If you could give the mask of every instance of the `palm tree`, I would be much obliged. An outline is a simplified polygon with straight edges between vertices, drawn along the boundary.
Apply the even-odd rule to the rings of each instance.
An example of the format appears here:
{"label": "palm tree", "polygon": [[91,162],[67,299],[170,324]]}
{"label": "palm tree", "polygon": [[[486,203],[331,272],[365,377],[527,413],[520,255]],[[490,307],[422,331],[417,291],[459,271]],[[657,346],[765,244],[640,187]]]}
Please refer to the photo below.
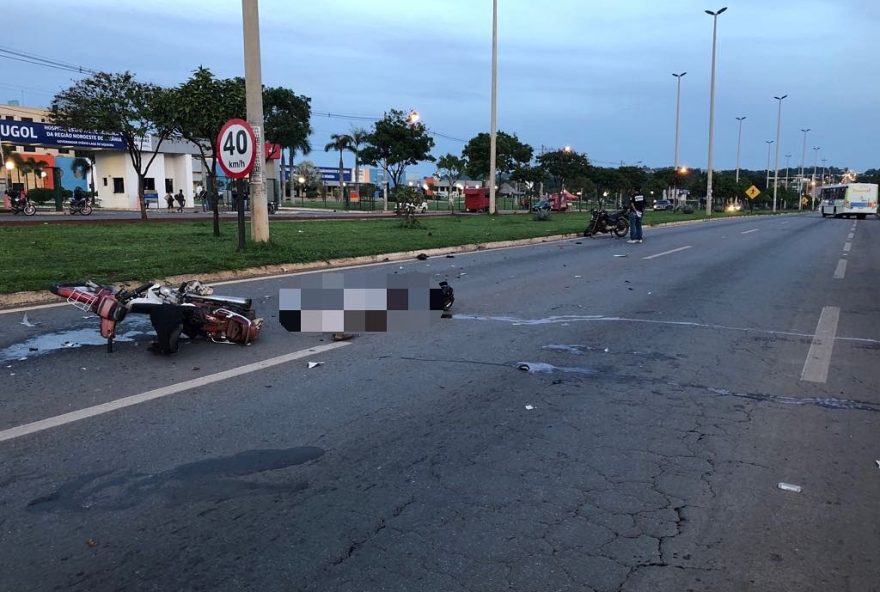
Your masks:
{"label": "palm tree", "polygon": [[351,136],[344,134],[333,134],[330,136],[331,142],[325,145],[325,152],[335,150],[339,151],[339,185],[343,199],[345,203],[345,209],[349,209],[349,205],[346,192],[344,191],[343,178],[343,152],[350,149],[352,142]]}
{"label": "palm tree", "polygon": [[349,150],[355,155],[355,167],[354,172],[356,185],[358,194],[360,193],[359,176],[359,155],[360,147],[367,143],[369,134],[365,129],[359,128],[354,128],[349,135],[350,141],[351,139]]}
{"label": "palm tree", "polygon": [[288,189],[289,195],[293,195],[294,179],[294,157],[297,150],[304,156],[308,155],[311,152],[312,148],[310,141],[308,137],[304,137],[292,145],[288,146],[288,168],[290,177],[289,178]]}

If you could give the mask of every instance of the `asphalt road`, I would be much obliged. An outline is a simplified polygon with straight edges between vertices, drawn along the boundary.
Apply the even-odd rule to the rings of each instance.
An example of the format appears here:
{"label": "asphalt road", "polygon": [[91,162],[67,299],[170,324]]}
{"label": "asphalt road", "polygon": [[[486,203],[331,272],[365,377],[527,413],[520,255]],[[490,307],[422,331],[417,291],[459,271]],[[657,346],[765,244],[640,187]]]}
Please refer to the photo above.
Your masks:
{"label": "asphalt road", "polygon": [[[192,341],[171,358],[146,353],[150,327],[130,316],[127,337],[108,355],[102,346],[75,346],[97,333],[96,323],[71,306],[28,310],[32,328],[20,324],[24,311],[0,315],[0,356],[5,372],[0,407],[0,590],[429,591],[561,590],[868,591],[880,589],[880,439],[880,389],[879,220],[830,220],[807,214],[718,221],[646,231],[640,246],[602,237],[366,268],[353,273],[425,272],[450,281],[456,293],[455,316],[421,332],[361,335],[340,345],[321,335],[288,334],[277,322],[277,294],[290,277],[219,286],[216,291],[254,297],[268,322],[260,341],[246,348]],[[97,406],[163,387],[147,402],[110,410]],[[19,426],[60,416],[56,423],[20,436]],[[96,415],[66,423],[64,414],[85,409]]]}

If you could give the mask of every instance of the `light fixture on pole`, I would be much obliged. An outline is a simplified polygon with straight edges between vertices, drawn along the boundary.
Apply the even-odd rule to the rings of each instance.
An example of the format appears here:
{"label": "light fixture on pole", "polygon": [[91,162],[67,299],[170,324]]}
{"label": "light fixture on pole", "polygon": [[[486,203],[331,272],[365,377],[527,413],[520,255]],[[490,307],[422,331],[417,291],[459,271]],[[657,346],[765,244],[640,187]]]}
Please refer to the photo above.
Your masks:
{"label": "light fixture on pole", "polygon": [[773,211],[776,212],[777,208],[778,175],[779,165],[780,134],[781,130],[781,114],[782,102],[788,95],[784,95],[780,97],[774,96],[773,98],[778,101],[777,130],[776,138],[775,163],[774,183],[773,194]]}
{"label": "light fixture on pole", "polygon": [[771,146],[774,142],[774,140],[766,140],[768,147],[768,151],[766,171],[765,186],[765,191],[769,190],[769,172],[771,153]]}
{"label": "light fixture on pole", "polygon": [[801,131],[804,135],[803,136],[803,140],[802,157],[800,169],[799,178],[798,188],[799,198],[803,195],[804,185],[804,172],[806,148],[806,141],[807,133],[812,130],[809,128],[805,129],[801,129]]}
{"label": "light fixture on pole", "polygon": [[715,84],[715,64],[717,29],[717,17],[728,9],[724,7],[714,12],[709,10],[704,10],[707,14],[713,17],[713,33],[711,61],[710,99],[709,120],[709,127],[707,181],[706,204],[706,212],[707,216],[711,216],[712,210],[712,190],[713,168],[713,145],[714,123],[714,106]]}
{"label": "light fixture on pole", "polygon": [[737,184],[739,183],[740,165],[740,150],[741,142],[742,122],[746,119],[746,115],[741,117],[735,117],[738,122],[738,133],[736,157],[736,171],[735,180]]}
{"label": "light fixture on pole", "polygon": [[306,180],[304,176],[300,175],[297,179],[300,185],[301,202],[303,207],[305,206],[304,202],[305,196],[305,184]]}
{"label": "light fixture on pole", "polygon": [[[681,73],[674,73],[672,74],[677,80],[676,108],[674,142],[674,170],[677,170],[679,166],[679,139],[680,105],[681,83],[681,78],[687,74],[687,72],[683,72]],[[679,200],[677,183],[674,192],[673,199],[676,206],[678,205]]]}
{"label": "light fixture on pole", "polygon": [[496,214],[496,195],[495,186],[496,182],[497,134],[497,26],[497,0],[493,0],[492,31],[491,85],[490,128],[490,147],[489,196],[489,209],[491,214]]}

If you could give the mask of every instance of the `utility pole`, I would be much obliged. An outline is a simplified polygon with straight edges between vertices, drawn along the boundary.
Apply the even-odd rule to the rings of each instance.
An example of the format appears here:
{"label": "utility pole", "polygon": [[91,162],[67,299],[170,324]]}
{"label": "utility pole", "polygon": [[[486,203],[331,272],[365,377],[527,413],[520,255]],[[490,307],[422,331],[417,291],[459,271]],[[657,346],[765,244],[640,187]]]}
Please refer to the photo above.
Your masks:
{"label": "utility pole", "polygon": [[711,216],[712,210],[713,159],[714,149],[713,141],[714,129],[714,109],[715,87],[715,73],[717,26],[717,17],[728,9],[724,7],[716,11],[705,10],[706,13],[713,17],[713,34],[711,60],[710,101],[709,118],[709,136],[707,178],[706,211],[707,217]]}
{"label": "utility pole", "polygon": [[801,129],[801,132],[804,134],[803,139],[802,157],[799,176],[798,191],[800,201],[802,194],[803,196],[804,184],[804,169],[806,149],[806,137],[808,132],[811,131],[809,127],[806,129]]}
{"label": "utility pole", "polygon": [[774,142],[774,140],[766,140],[768,147],[768,151],[766,171],[765,187],[765,191],[769,190],[769,173],[771,153],[771,146]]}
{"label": "utility pole", "polygon": [[265,141],[262,96],[261,65],[258,0],[242,0],[243,29],[245,68],[246,102],[247,119],[254,131],[256,138],[256,157],[250,180],[251,234],[254,242],[267,242],[269,238],[268,209],[266,196],[264,163]]}
{"label": "utility pole", "polygon": [[780,97],[774,96],[774,99],[778,101],[778,106],[777,129],[775,144],[776,144],[775,157],[775,166],[773,194],[773,211],[776,212],[777,208],[778,175],[779,169],[779,155],[780,143],[781,121],[781,114],[782,102],[788,95],[784,95]]}
{"label": "utility pole", "polygon": [[[687,72],[683,72],[679,74],[675,73],[672,74],[677,80],[676,110],[675,123],[674,157],[674,172],[678,170],[679,164],[679,139],[680,117],[680,105],[681,83],[681,78],[687,74]],[[678,206],[678,189],[676,183],[675,192],[673,199],[674,203]]]}
{"label": "utility pole", "polygon": [[738,135],[736,157],[736,173],[735,180],[737,184],[739,183],[740,167],[740,150],[741,142],[742,122],[746,119],[746,115],[741,117],[735,117],[738,122]]}
{"label": "utility pole", "polygon": [[490,201],[489,205],[490,213],[495,215],[496,211],[496,170],[497,124],[497,8],[497,0],[493,0],[492,41],[491,85],[490,146],[489,197]]}

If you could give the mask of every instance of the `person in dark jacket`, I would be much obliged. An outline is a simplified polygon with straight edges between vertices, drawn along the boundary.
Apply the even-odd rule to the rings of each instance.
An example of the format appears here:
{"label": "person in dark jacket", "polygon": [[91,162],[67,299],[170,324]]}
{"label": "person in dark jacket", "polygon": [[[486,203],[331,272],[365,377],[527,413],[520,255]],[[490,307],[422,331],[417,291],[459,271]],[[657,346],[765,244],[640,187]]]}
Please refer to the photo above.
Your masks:
{"label": "person in dark jacket", "polygon": [[632,192],[630,201],[629,210],[630,239],[627,243],[642,243],[642,217],[644,213],[646,201],[638,188]]}

